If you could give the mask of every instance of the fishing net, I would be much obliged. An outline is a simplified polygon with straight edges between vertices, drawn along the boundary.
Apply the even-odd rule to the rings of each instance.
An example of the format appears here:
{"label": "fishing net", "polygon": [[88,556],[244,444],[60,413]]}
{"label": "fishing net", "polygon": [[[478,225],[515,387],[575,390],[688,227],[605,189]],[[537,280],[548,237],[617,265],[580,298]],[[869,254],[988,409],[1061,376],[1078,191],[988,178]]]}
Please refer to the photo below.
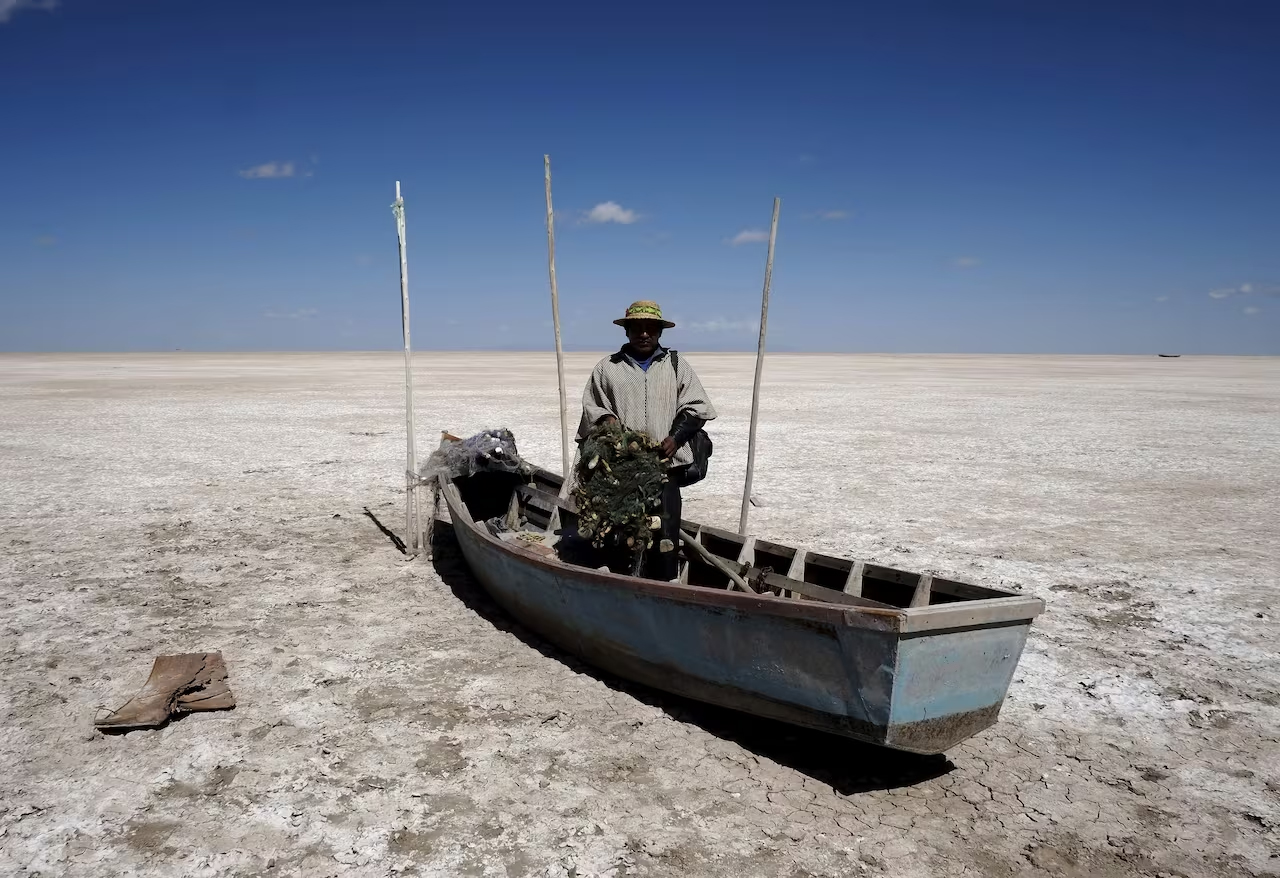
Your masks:
{"label": "fishing net", "polygon": [[502,472],[528,475],[533,469],[520,457],[512,432],[504,428],[485,430],[463,440],[445,439],[436,451],[432,453],[420,468],[419,475],[424,484],[435,483],[444,475],[454,478],[465,478],[480,472]]}
{"label": "fishing net", "polygon": [[643,433],[626,429],[613,421],[594,427],[582,443],[577,459],[575,487],[572,496],[578,508],[578,534],[597,548],[627,548],[632,552],[633,566],[637,566],[654,540],[660,526],[659,512],[668,463],[662,459],[659,444]]}
{"label": "fishing net", "polygon": [[519,455],[512,432],[504,428],[486,430],[462,440],[446,435],[439,446],[418,469],[418,484],[427,490],[424,526],[424,545],[432,547],[441,479],[445,477],[460,479],[483,473],[511,474],[526,477],[531,474],[532,468]]}

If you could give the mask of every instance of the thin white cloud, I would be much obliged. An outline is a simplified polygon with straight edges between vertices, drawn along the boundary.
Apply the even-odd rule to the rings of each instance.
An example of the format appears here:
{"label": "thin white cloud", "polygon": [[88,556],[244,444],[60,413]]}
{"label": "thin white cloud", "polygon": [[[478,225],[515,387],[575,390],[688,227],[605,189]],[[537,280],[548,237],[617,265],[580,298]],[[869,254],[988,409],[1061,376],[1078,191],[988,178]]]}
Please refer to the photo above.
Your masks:
{"label": "thin white cloud", "polygon": [[283,162],[269,162],[238,171],[241,177],[247,179],[265,179],[294,177],[298,171],[293,161],[289,161]]}
{"label": "thin white cloud", "polygon": [[759,326],[758,320],[731,320],[720,317],[703,322],[693,322],[681,325],[683,328],[696,333],[753,333],[758,332]]}
{"label": "thin white cloud", "polygon": [[1246,282],[1237,287],[1217,288],[1209,291],[1209,296],[1216,299],[1222,299],[1237,296],[1250,296],[1257,295],[1269,297],[1280,297],[1280,284],[1264,284],[1252,282]]}
{"label": "thin white cloud", "polygon": [[50,235],[41,235],[35,239],[35,243],[39,246],[44,247],[50,247],[54,246],[58,243],[58,239],[54,236]]}
{"label": "thin white cloud", "polygon": [[630,224],[636,222],[640,216],[633,210],[624,208],[616,202],[608,201],[596,205],[584,214],[584,221],[591,223],[609,223]]}
{"label": "thin white cloud", "polygon": [[15,13],[22,9],[30,9],[51,11],[59,6],[59,0],[0,0],[0,24],[7,23]]}
{"label": "thin white cloud", "polygon": [[733,246],[737,246],[747,243],[752,243],[767,242],[769,238],[769,233],[762,230],[743,230],[731,239],[727,239],[727,243]]}
{"label": "thin white cloud", "polygon": [[981,264],[981,260],[972,256],[962,256],[954,259],[952,265],[957,268],[971,268],[976,267]]}
{"label": "thin white cloud", "polygon": [[1167,295],[1162,295],[1164,296],[1159,296],[1155,298],[1155,302],[1167,302],[1171,298]]}
{"label": "thin white cloud", "polygon": [[807,154],[801,154],[798,158],[798,162],[801,164],[811,164],[816,162],[816,159],[813,155],[805,153]]}
{"label": "thin white cloud", "polygon": [[297,320],[306,319],[314,316],[318,313],[316,309],[308,308],[304,308],[289,312],[284,312],[273,310],[268,310],[264,312],[263,317],[270,319],[274,319]]}
{"label": "thin white cloud", "polygon": [[1260,308],[1256,306],[1248,306],[1243,309],[1243,313],[1247,315],[1253,315],[1257,314],[1261,312]]}
{"label": "thin white cloud", "polygon": [[815,215],[818,219],[831,221],[845,219],[850,215],[848,211],[836,209],[838,210],[832,210],[820,211]]}

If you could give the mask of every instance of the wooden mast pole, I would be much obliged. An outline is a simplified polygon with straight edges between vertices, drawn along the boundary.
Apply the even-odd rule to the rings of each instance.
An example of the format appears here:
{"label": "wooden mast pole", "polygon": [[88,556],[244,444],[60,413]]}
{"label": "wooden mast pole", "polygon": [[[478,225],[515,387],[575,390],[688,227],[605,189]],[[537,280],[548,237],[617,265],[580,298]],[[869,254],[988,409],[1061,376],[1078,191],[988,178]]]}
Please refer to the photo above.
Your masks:
{"label": "wooden mast pole", "polygon": [[417,501],[417,475],[412,376],[412,358],[410,328],[410,311],[407,278],[406,232],[404,204],[400,189],[400,181],[396,181],[396,199],[392,207],[396,221],[399,248],[402,319],[405,361],[406,422],[406,514],[405,545],[407,553],[416,554],[420,549],[420,540]]}
{"label": "wooden mast pole", "polygon": [[555,264],[554,220],[552,201],[551,176],[549,155],[544,155],[544,168],[546,207],[546,217],[549,257],[549,275],[554,332],[559,396],[559,407],[562,447],[562,468],[563,482],[561,494],[563,495],[570,485],[572,458],[570,451],[567,404],[561,330],[558,303],[558,293]]}
{"label": "wooden mast pole", "polygon": [[754,466],[762,370],[765,353],[768,312],[776,235],[780,208],[780,198],[775,197],[768,246],[768,250],[763,290],[757,355],[753,387],[746,472],[739,527],[739,533],[746,536]]}

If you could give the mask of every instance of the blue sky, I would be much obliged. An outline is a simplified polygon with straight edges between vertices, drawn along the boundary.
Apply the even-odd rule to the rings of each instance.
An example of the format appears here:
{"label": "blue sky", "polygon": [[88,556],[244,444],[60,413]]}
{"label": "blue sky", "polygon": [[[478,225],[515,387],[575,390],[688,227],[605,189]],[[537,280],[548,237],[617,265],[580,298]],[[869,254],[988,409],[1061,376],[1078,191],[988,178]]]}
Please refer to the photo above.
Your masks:
{"label": "blue sky", "polygon": [[567,347],[605,349],[620,339],[610,322],[633,298],[656,298],[681,325],[666,340],[686,350],[753,349],[772,197],[783,198],[769,328],[773,350],[1280,354],[1280,8],[1273,3],[988,2],[617,4],[178,3],[155,0],[0,0],[0,350],[393,349],[399,342],[398,269],[391,204],[397,178],[406,194],[415,347],[545,349],[551,345],[541,156],[552,155],[562,318]]}

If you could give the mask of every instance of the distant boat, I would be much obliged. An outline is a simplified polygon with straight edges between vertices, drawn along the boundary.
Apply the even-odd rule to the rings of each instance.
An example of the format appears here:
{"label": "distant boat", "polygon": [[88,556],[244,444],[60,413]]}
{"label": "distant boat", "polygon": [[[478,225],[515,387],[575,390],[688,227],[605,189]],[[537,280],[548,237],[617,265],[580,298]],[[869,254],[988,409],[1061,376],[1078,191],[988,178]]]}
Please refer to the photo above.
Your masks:
{"label": "distant boat", "polygon": [[1157,355],[1158,357],[1165,358],[1176,358],[1182,356],[1179,354],[1168,354],[1162,353]]}

